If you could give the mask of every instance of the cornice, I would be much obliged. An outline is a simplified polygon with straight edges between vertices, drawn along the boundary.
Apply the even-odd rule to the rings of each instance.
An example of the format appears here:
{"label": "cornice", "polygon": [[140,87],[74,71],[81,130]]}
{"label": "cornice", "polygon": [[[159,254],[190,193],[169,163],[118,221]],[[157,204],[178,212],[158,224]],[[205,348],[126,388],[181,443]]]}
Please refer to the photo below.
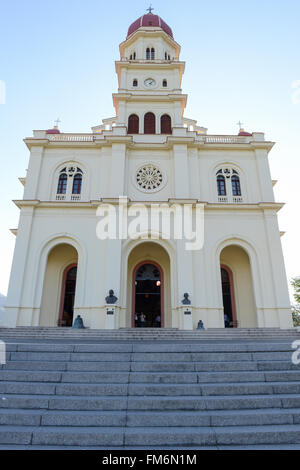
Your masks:
{"label": "cornice", "polygon": [[155,94],[155,92],[152,94],[144,94],[125,92],[127,93],[115,93],[111,96],[113,96],[113,102],[120,101],[139,101],[143,102],[156,101],[180,101],[187,102],[188,94],[176,93],[167,93]]}
{"label": "cornice", "polygon": [[[182,144],[186,145],[190,148],[196,148],[201,151],[206,150],[247,150],[254,151],[257,149],[262,149],[268,152],[273,148],[274,142],[265,141],[233,142],[226,141],[222,142],[213,142],[205,140],[211,136],[202,135],[198,135],[194,132],[182,135],[167,135],[164,140],[159,141],[155,141],[155,137],[161,137],[161,135],[155,134],[152,140],[151,136],[137,134],[141,137],[146,139],[135,141],[135,136],[127,134],[126,128],[124,125],[118,135],[115,130],[111,131],[103,131],[103,133],[88,134],[88,140],[83,136],[82,142],[78,139],[73,140],[73,133],[68,139],[68,134],[62,134],[62,140],[57,140],[33,138],[27,138],[23,140],[29,149],[40,147],[43,148],[92,148],[97,149],[117,143],[124,144],[131,149],[152,148],[166,150],[172,149],[174,145]],[[167,95],[178,98],[182,101],[186,95]],[[150,96],[148,100],[161,99],[160,97],[154,97]],[[126,99],[132,99],[129,94]],[[166,97],[162,97],[164,101]],[[174,134],[176,130],[174,127]]]}
{"label": "cornice", "polygon": [[[159,204],[190,204],[194,205],[198,203],[203,205],[206,211],[253,211],[273,211],[277,212],[284,207],[284,203],[269,202],[249,203],[212,203],[193,198],[170,198],[167,200],[158,201],[132,200],[127,197],[128,204],[129,206],[133,204],[144,204],[145,206],[149,206]],[[30,207],[35,208],[53,208],[57,209],[74,208],[97,208],[101,203],[106,204],[119,205],[119,198],[100,198],[102,199],[82,202],[83,201],[51,201],[29,200],[15,200],[13,201],[17,207],[21,209]]]}
{"label": "cornice", "polygon": [[147,69],[151,68],[152,70],[156,68],[172,69],[177,68],[181,69],[182,73],[184,73],[186,62],[177,60],[169,61],[155,61],[137,60],[133,61],[127,60],[121,60],[119,61],[115,61],[115,66],[117,74],[121,68],[132,68]]}
{"label": "cornice", "polygon": [[250,203],[209,203],[205,202],[205,210],[223,210],[246,211],[244,210],[255,211],[259,210],[262,211],[272,211],[279,212],[285,204],[283,203],[270,202]]}
{"label": "cornice", "polygon": [[267,141],[251,141],[250,144],[253,149],[261,149],[269,151],[267,152],[269,153],[274,146],[275,144],[275,142]]}

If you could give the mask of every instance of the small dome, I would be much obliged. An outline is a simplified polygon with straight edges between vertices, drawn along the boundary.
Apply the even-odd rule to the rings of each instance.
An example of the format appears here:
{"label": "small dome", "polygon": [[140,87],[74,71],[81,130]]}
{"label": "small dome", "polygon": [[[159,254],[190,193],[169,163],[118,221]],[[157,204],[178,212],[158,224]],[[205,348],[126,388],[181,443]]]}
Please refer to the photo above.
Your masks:
{"label": "small dome", "polygon": [[244,131],[244,129],[240,129],[238,136],[252,136],[252,133],[247,133],[249,132]]}
{"label": "small dome", "polygon": [[131,25],[128,30],[127,38],[141,27],[159,27],[163,30],[172,38],[173,38],[173,33],[171,28],[157,15],[155,15],[151,13],[142,16],[133,23]]}
{"label": "small dome", "polygon": [[56,127],[52,128],[54,129],[48,129],[46,132],[46,134],[60,134],[60,130]]}

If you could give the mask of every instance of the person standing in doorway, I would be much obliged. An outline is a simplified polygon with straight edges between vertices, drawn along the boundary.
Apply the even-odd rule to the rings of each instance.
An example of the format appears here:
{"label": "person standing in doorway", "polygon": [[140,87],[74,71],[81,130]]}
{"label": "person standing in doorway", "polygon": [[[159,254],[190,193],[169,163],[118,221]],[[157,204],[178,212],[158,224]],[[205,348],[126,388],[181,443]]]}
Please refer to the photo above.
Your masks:
{"label": "person standing in doorway", "polygon": [[140,324],[141,328],[145,327],[146,323],[146,317],[144,313],[142,312],[141,311],[140,318]]}
{"label": "person standing in doorway", "polygon": [[161,326],[161,317],[159,313],[156,315],[155,322],[155,327],[158,328]]}

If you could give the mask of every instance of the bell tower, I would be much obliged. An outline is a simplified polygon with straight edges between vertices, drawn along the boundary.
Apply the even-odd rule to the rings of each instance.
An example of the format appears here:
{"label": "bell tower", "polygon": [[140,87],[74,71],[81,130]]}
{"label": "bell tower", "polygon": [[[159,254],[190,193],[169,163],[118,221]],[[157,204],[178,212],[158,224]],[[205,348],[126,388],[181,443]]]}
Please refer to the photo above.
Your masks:
{"label": "bell tower", "polygon": [[[129,28],[126,40],[120,44],[120,60],[116,62],[116,72],[118,76],[118,93],[113,95],[114,105],[116,109],[117,123],[128,127],[128,120],[131,115],[139,116],[139,133],[144,135],[143,117],[148,111],[163,115],[167,113],[172,118],[172,127],[183,127],[183,114],[186,104],[187,96],[183,94],[181,88],[182,78],[186,64],[179,59],[181,47],[174,39],[172,30],[161,18],[150,11],[134,22]],[[156,128],[156,133],[160,133],[160,129]]]}

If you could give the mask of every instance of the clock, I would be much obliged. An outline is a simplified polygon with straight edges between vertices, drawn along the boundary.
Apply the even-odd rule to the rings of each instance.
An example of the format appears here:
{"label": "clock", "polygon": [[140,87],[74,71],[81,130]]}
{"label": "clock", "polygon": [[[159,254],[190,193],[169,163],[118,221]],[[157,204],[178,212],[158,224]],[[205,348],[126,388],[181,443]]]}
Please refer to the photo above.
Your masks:
{"label": "clock", "polygon": [[154,88],[156,85],[156,81],[154,79],[150,78],[149,78],[145,80],[144,83],[146,87],[150,88]]}

